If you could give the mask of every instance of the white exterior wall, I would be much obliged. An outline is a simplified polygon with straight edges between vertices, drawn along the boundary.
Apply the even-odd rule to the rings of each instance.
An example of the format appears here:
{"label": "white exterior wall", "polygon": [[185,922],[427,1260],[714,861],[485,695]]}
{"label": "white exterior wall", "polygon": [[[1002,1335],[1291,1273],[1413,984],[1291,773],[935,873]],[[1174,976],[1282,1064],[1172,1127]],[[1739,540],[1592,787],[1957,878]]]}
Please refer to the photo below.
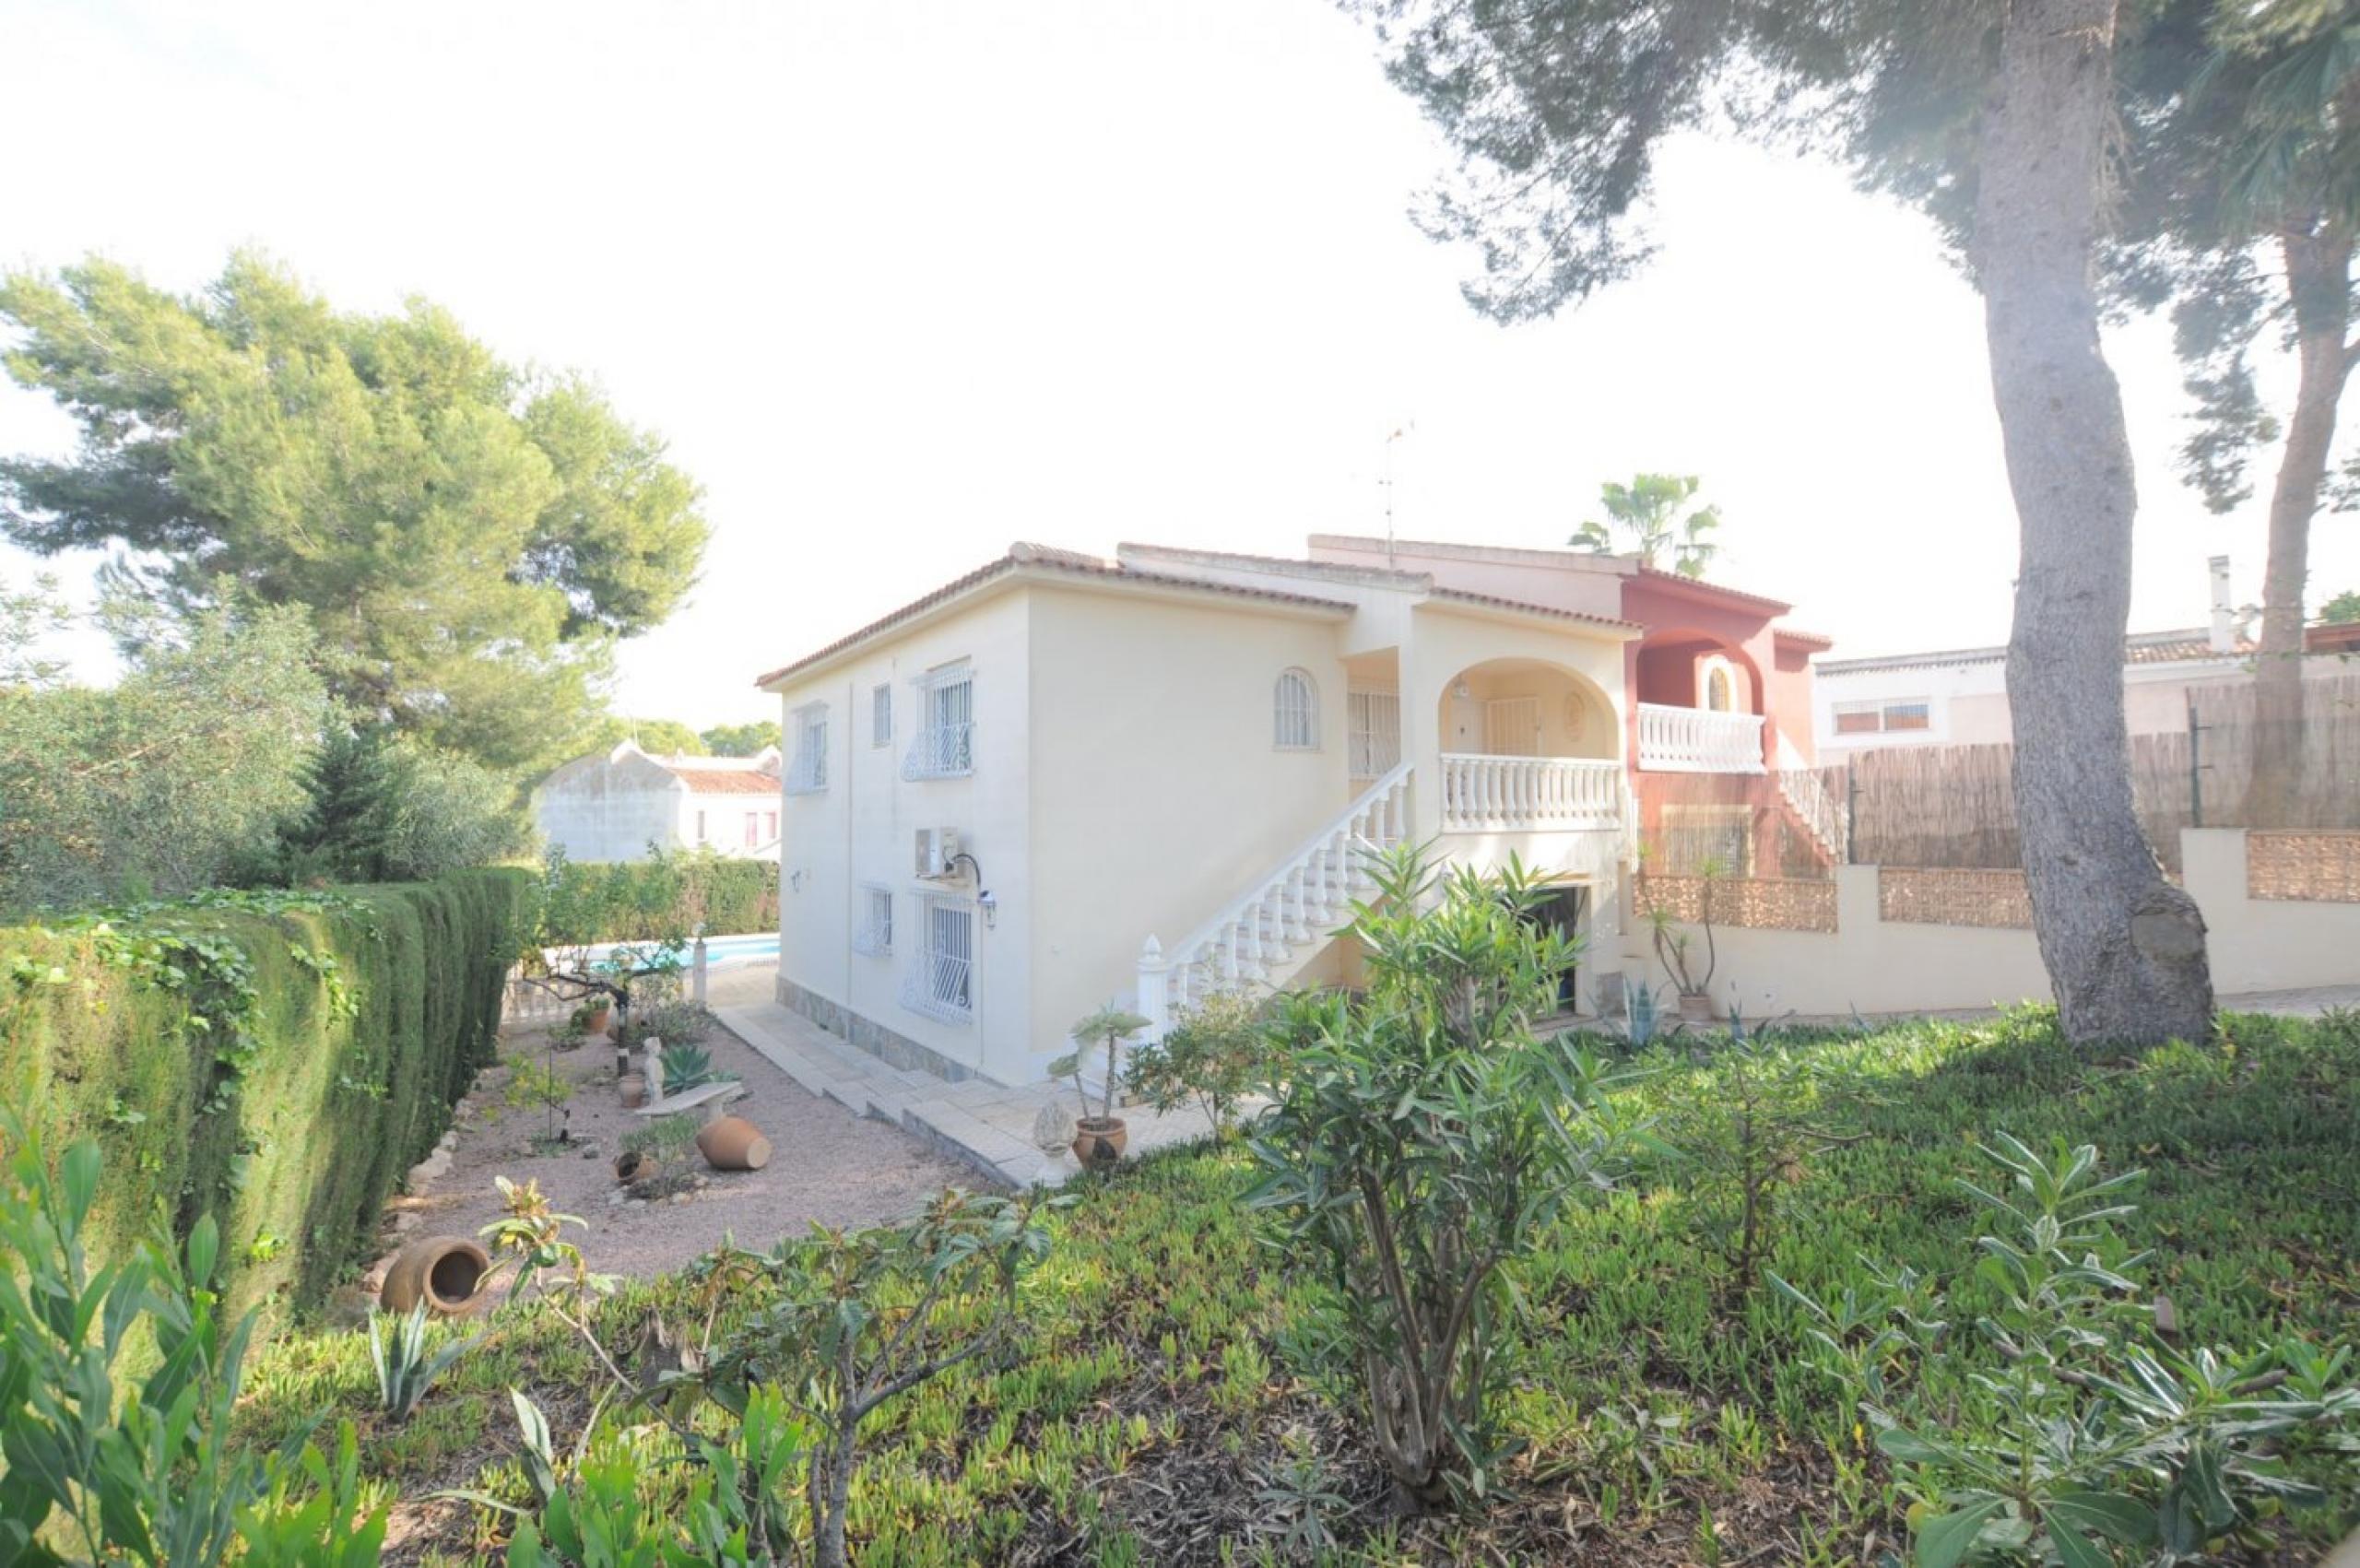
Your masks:
{"label": "white exterior wall", "polygon": [[545,841],[574,861],[621,861],[645,858],[650,842],[669,846],[680,843],[680,806],[687,793],[678,779],[653,764],[634,758],[612,764],[602,755],[560,767],[534,792],[536,820]]}
{"label": "white exterior wall", "polygon": [[[1350,801],[1341,620],[1240,601],[1161,599],[1047,586],[1032,591],[1033,886],[1041,902],[1034,923],[1032,1075],[1067,1046],[1065,1028],[1111,998],[1130,1000],[1142,941],[1150,934],[1171,948],[1198,929],[1340,812]],[[1318,749],[1281,751],[1274,743],[1274,686],[1289,666],[1308,671],[1317,690]]]}
{"label": "white exterior wall", "polygon": [[[1400,679],[1403,758],[1413,765],[1412,833],[1439,835],[1441,783],[1436,713],[1442,692],[1463,668],[1496,659],[1540,660],[1582,681],[1595,710],[1591,755],[1619,758],[1625,727],[1621,634],[1546,618],[1509,618],[1424,602],[1398,588],[1271,580],[1258,572],[1253,585],[1361,602],[1360,610],[1205,595],[1155,584],[1032,578],[1011,582],[780,690],[787,777],[795,777],[798,709],[822,701],[831,719],[826,788],[784,799],[781,980],[849,1016],[845,1027],[883,1031],[935,1058],[1004,1082],[1033,1082],[1068,1045],[1067,1027],[1107,1000],[1131,1001],[1141,945],[1150,935],[1174,950],[1341,814],[1350,800],[1346,659],[1388,654]],[[919,898],[944,890],[914,876],[914,831],[954,827],[997,901],[995,923],[975,925],[974,1020],[949,1024],[902,1005],[901,990],[917,952]],[[1619,956],[1617,886],[1627,834],[1615,830],[1441,836],[1441,854],[1486,864],[1508,854],[1589,882],[1597,930],[1587,963],[1611,971]],[[914,677],[962,658],[974,672],[976,767],[969,779],[904,781],[900,772],[916,717]],[[1280,749],[1273,729],[1276,684],[1287,668],[1304,669],[1316,687],[1318,748]],[[894,949],[888,957],[852,951],[871,884],[894,896]],[[870,746],[871,690],[882,682],[892,690],[896,732],[889,749]],[[1351,955],[1331,952],[1313,961],[1304,978],[1350,975]]]}
{"label": "white exterior wall", "polygon": [[[1834,763],[1852,751],[1896,747],[2009,743],[2013,737],[2002,661],[1858,672],[1820,667],[1814,683],[1813,725],[1822,759]],[[2233,656],[2217,659],[2127,665],[2123,675],[2127,732],[2132,736],[2177,733],[2186,729],[2188,695],[2237,686],[2253,678],[2250,661]],[[1918,700],[1929,701],[1929,726],[1922,731],[1837,735],[1834,727],[1837,703]],[[2332,657],[2312,657],[2303,661],[2306,679],[2336,678],[2350,667]]]}
{"label": "white exterior wall", "polygon": [[[1829,933],[1714,926],[1718,961],[1712,993],[1717,1009],[1737,1003],[1749,1020],[1767,1020],[1790,1011],[1814,1016],[1981,1008],[2052,996],[2035,936],[2028,928],[1961,926],[1882,920],[1879,909],[1879,868],[1871,865],[1837,867],[1838,930]],[[2184,887],[2203,913],[2213,989],[2224,996],[2360,983],[2360,903],[2254,900],[2248,893],[2245,831],[2183,829]],[[1669,979],[1634,937],[1631,944],[1631,972],[1661,987]]]}
{"label": "white exterior wall", "polygon": [[[794,776],[798,709],[824,701],[831,716],[827,784],[822,792],[786,795],[782,825],[782,977],[882,1026],[952,1063],[1005,1081],[1022,1081],[1032,1034],[1028,1006],[1032,897],[1026,593],[1004,592],[882,645],[859,659],[781,692],[787,775]],[[901,984],[918,951],[920,897],[937,895],[968,900],[978,890],[971,878],[953,884],[925,883],[914,875],[914,833],[918,828],[957,828],[964,849],[980,862],[998,909],[992,924],[976,917],[973,980],[975,1017],[965,1024],[945,1022],[901,1005]],[[974,679],[974,769],[969,777],[904,781],[900,772],[919,716],[914,679],[934,667],[964,659]],[[850,939],[863,921],[862,889],[874,883],[892,892],[895,916],[893,951],[881,957],[854,953]],[[869,725],[873,688],[891,685],[895,729],[890,746],[872,746]]]}

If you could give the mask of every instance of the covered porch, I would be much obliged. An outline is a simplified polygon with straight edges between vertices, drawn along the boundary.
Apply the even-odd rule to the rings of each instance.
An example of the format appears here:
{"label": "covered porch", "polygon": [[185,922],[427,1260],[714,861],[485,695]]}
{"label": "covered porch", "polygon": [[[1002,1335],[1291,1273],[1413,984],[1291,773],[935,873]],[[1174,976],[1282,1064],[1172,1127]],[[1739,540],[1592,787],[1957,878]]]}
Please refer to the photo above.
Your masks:
{"label": "covered porch", "polygon": [[1443,692],[1438,715],[1441,825],[1445,832],[1615,829],[1623,818],[1623,783],[1612,706],[1592,683],[1561,666],[1532,659],[1502,657],[1461,669]]}

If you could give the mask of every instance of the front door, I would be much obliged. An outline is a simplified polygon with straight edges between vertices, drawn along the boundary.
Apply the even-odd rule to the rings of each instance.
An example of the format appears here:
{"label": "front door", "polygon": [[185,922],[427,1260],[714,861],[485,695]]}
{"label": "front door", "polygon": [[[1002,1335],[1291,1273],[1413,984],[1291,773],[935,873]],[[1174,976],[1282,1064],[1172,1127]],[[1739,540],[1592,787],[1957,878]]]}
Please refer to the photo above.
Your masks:
{"label": "front door", "polygon": [[[1570,939],[1583,936],[1588,907],[1589,890],[1582,885],[1556,889],[1532,911],[1531,918],[1536,924]],[[1578,964],[1569,963],[1561,971],[1558,978],[1556,1012],[1569,1015],[1578,1011]]]}

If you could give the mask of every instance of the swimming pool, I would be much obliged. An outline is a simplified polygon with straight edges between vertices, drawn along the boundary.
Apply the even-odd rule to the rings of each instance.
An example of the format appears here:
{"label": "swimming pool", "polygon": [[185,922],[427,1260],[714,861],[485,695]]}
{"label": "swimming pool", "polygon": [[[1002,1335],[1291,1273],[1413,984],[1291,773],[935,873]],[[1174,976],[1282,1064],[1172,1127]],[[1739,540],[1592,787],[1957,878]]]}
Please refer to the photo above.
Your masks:
{"label": "swimming pool", "polygon": [[[709,937],[706,940],[708,970],[778,961],[781,939],[776,932]],[[594,965],[620,948],[650,949],[654,944],[641,942],[600,945],[587,949],[587,960]],[[684,949],[681,955],[684,963],[692,960],[693,945]]]}

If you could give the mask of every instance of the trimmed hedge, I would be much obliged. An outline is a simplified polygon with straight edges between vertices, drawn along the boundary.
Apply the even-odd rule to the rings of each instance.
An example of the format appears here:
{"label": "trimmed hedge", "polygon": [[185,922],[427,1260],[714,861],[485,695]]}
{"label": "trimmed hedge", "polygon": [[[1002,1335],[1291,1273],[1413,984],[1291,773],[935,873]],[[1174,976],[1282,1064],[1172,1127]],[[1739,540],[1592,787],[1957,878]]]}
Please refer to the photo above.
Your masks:
{"label": "trimmed hedge", "polygon": [[590,945],[616,941],[646,941],[689,937],[701,923],[709,936],[775,931],[779,920],[777,864],[768,861],[726,858],[707,851],[623,862],[556,862],[545,875],[544,934],[549,946]]}
{"label": "trimmed hedge", "polygon": [[277,1295],[309,1306],[373,1247],[383,1204],[409,1166],[428,1153],[449,1123],[451,1106],[494,1054],[504,973],[529,925],[535,878],[520,869],[458,871],[431,882],[152,907],[99,927],[0,929],[0,1091],[26,1108],[56,1149],[87,1134],[100,1142],[106,1170],[88,1243],[97,1261],[119,1257],[160,1210],[183,1237],[204,1213],[216,1217],[232,1310]]}

